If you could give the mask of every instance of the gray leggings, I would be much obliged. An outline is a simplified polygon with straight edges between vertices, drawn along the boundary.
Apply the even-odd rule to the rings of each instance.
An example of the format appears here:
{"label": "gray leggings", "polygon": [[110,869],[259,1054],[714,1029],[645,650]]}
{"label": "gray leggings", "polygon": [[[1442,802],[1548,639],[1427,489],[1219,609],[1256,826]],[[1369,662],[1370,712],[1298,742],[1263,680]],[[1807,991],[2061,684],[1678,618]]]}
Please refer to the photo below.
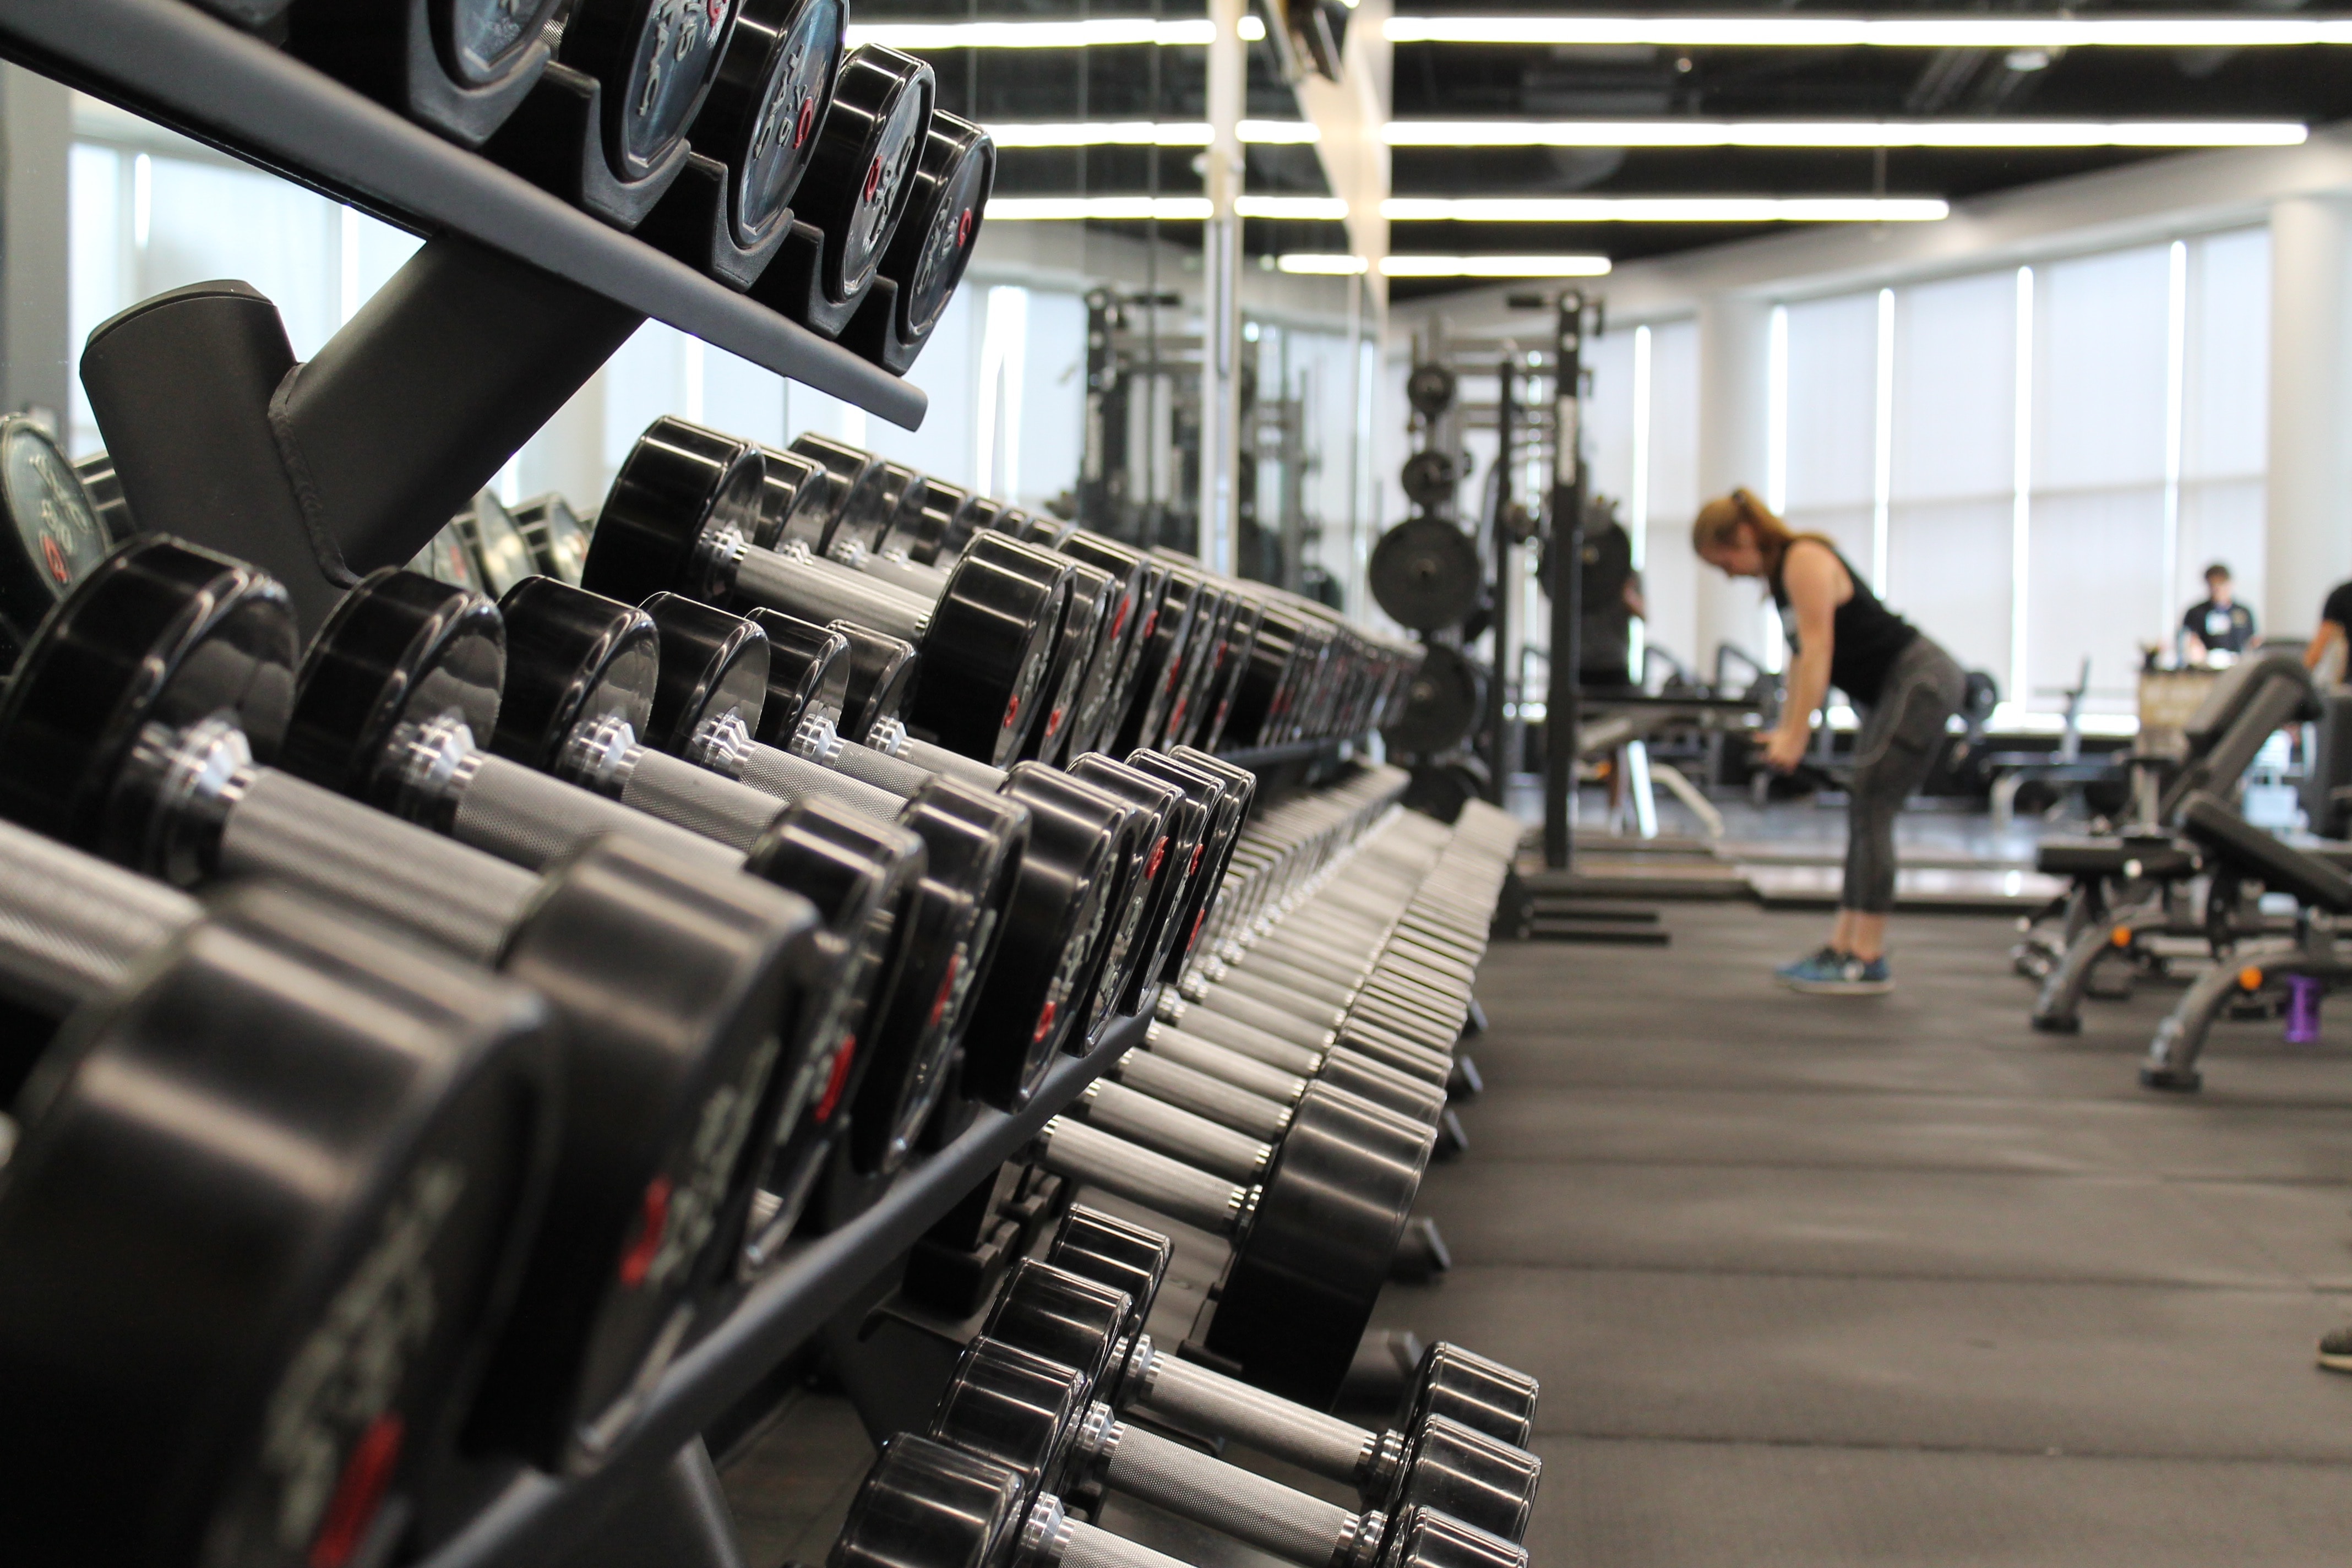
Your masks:
{"label": "gray leggings", "polygon": [[1866,913],[1885,914],[1894,908],[1896,863],[1894,838],[1895,820],[1907,799],[1924,782],[1939,749],[1948,718],[1958,710],[1965,691],[1965,673],[1948,652],[1923,634],[1898,654],[1887,673],[1877,701],[1865,710],[1857,742],[1849,795],[1849,829],[1841,907]]}

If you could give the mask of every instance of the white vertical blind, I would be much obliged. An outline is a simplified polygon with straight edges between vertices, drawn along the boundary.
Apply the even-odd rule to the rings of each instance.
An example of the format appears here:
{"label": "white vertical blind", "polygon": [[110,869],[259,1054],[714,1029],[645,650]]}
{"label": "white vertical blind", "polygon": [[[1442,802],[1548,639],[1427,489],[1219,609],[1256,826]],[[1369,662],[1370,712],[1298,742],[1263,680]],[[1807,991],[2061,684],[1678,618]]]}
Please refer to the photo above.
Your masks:
{"label": "white vertical blind", "polygon": [[2016,389],[2013,274],[2003,272],[1900,289],[1895,303],[1888,441],[1891,456],[1887,592],[1892,605],[1952,651],[1964,666],[1990,671],[2007,694],[2011,689],[2011,537]]}
{"label": "white vertical blind", "polygon": [[2266,565],[2263,528],[2267,430],[2269,300],[2269,235],[2260,228],[2201,237],[2189,245],[2187,309],[2179,574],[2171,591],[2179,607],[2203,598],[2202,570],[2216,561],[2231,566],[2240,597],[2254,610],[2259,628],[2310,613],[2311,605],[2264,605],[2247,596],[2259,594]]}
{"label": "white vertical blind", "polygon": [[1878,305],[1874,292],[1787,306],[1785,413],[1777,423],[1785,430],[1785,458],[1776,467],[1785,477],[1785,517],[1793,530],[1826,533],[1865,581],[1875,574],[1871,550],[1877,472]]}
{"label": "white vertical blind", "polygon": [[2132,711],[2141,644],[2164,641],[2168,633],[2158,618],[2165,554],[2164,491],[2170,362],[2168,328],[2170,275],[2169,247],[2153,246],[2055,263],[2039,270],[2036,293],[2033,477],[2029,546],[2028,664],[2020,692],[2039,708],[2055,705],[2089,662],[2092,711]]}

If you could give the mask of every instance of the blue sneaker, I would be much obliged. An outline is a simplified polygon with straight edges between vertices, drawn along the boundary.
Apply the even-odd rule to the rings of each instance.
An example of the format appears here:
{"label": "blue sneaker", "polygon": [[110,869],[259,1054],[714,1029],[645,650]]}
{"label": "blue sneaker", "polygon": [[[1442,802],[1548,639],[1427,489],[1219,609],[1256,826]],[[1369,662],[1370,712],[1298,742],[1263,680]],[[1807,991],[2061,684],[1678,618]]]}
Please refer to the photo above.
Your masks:
{"label": "blue sneaker", "polygon": [[1885,956],[1867,962],[1825,946],[1808,957],[1776,968],[1776,978],[1792,990],[1808,994],[1862,995],[1884,994],[1893,989],[1890,965]]}

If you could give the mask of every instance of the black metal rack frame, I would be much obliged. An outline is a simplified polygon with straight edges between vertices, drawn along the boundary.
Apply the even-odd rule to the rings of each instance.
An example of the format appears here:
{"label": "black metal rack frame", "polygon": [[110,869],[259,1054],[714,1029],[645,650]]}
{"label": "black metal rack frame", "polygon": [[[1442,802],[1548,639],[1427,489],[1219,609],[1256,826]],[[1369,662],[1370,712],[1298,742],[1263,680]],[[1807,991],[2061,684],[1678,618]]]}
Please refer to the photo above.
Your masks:
{"label": "black metal rack frame", "polygon": [[419,235],[461,235],[910,429],[919,425],[929,402],[920,390],[473,153],[439,137],[304,64],[182,0],[0,0],[0,54]]}

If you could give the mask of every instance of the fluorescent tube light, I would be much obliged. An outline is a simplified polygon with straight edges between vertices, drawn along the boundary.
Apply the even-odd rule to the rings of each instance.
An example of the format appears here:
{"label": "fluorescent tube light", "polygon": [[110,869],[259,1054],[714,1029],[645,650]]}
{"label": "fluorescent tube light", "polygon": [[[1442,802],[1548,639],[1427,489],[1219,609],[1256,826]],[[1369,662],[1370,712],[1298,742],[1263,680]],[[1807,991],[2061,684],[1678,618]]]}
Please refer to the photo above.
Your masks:
{"label": "fluorescent tube light", "polygon": [[1886,17],[1672,16],[1393,16],[1383,27],[1391,42],[1560,46],[1881,47],[2010,49],[2111,47],[2203,48],[2352,44],[2352,20],[2267,16],[1967,16]]}
{"label": "fluorescent tube light", "polygon": [[1393,278],[1567,278],[1604,276],[1612,270],[1609,258],[1598,256],[1441,256],[1408,254],[1385,257],[1380,266],[1382,275]]}
{"label": "fluorescent tube light", "polygon": [[1991,148],[2202,147],[2302,144],[2307,138],[2306,127],[2294,122],[2240,121],[2056,121],[1973,119],[1924,121],[1392,121],[1384,130],[1390,145],[1414,147],[1552,146],[1564,147]]}
{"label": "fluorescent tube light", "polygon": [[1286,273],[1307,275],[1343,276],[1362,275],[1370,269],[1367,258],[1339,254],[1284,254],[1276,259],[1277,269]]}
{"label": "fluorescent tube light", "polygon": [[[1212,132],[1207,122],[1153,122],[1138,121],[1102,122],[998,122],[984,127],[1000,148],[1059,148],[1121,145],[1178,147],[1206,147]],[[1243,120],[1239,125],[1241,141],[1250,144],[1307,144],[1318,141],[1317,129],[1308,121]]]}
{"label": "fluorescent tube light", "polygon": [[1938,198],[1801,197],[1601,197],[1456,198],[1391,197],[1382,203],[1382,216],[1393,221],[1565,223],[1593,222],[1700,223],[1936,221],[1948,216],[1948,204]]}
{"label": "fluorescent tube light", "polygon": [[[965,48],[1056,48],[1127,46],[1207,47],[1213,39],[1213,24],[1206,18],[1154,21],[1147,16],[1065,21],[978,21],[946,19],[849,24],[846,42],[851,46],[870,42],[903,50],[929,51]],[[1244,40],[1255,42],[1265,38],[1264,20],[1254,15],[1244,16],[1239,32]]]}

